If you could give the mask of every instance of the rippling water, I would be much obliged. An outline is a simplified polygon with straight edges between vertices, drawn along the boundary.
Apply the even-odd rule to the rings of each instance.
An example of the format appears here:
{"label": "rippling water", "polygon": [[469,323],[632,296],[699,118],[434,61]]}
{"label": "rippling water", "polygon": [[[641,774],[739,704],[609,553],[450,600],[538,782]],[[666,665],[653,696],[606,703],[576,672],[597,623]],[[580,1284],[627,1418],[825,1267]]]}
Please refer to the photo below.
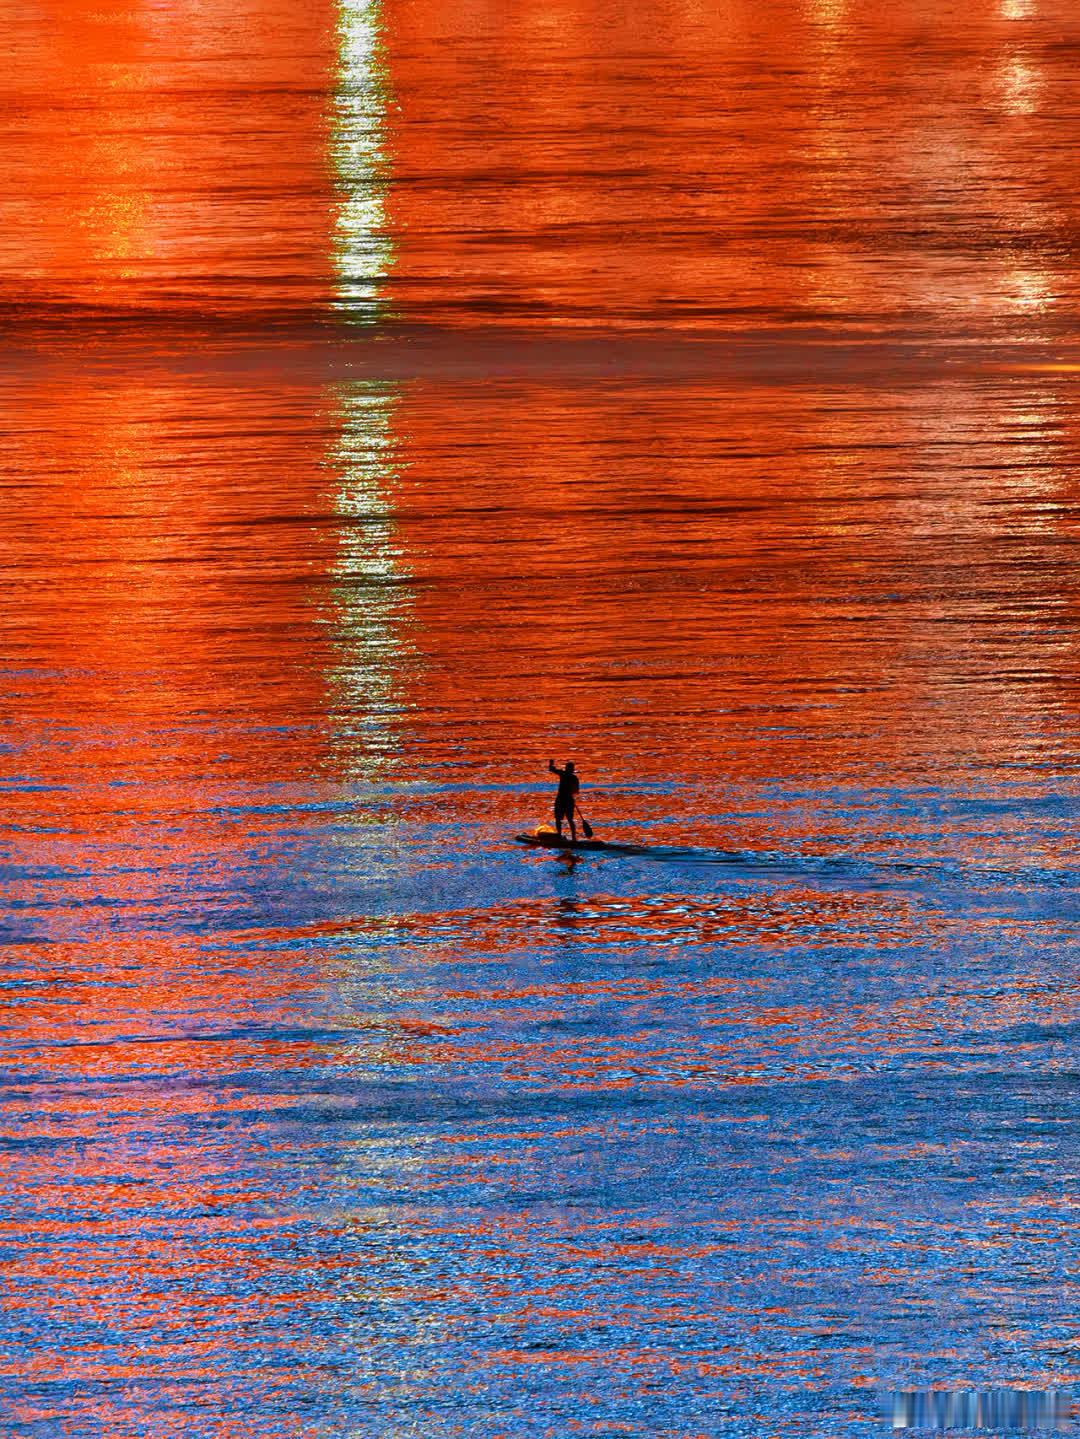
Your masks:
{"label": "rippling water", "polygon": [[[1059,1389],[1076,1384],[1078,524],[1076,85],[1080,16],[1063,0],[815,0],[645,6],[264,0],[108,7],[0,1],[6,35],[0,168],[3,769],[0,1192],[3,1433],[15,1436],[261,1436],[872,1435],[889,1429],[882,1389]],[[549,757],[576,759],[596,833],[658,850],[564,862],[511,841],[550,813]]]}

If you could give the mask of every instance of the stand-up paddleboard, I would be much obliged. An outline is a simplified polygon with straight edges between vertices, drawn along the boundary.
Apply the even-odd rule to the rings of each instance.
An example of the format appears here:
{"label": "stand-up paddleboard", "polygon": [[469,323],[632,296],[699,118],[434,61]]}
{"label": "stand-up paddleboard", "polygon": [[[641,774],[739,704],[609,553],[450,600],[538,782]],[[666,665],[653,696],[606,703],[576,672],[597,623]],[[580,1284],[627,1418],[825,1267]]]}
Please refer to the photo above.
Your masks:
{"label": "stand-up paddleboard", "polygon": [[613,855],[644,857],[675,862],[707,864],[752,862],[755,857],[742,852],[711,850],[698,850],[661,846],[615,843],[596,839],[576,841],[558,834],[551,825],[541,825],[531,832],[515,835],[515,842],[534,849],[546,849],[570,858],[579,853],[597,853]]}
{"label": "stand-up paddleboard", "polygon": [[642,854],[647,852],[644,846],[613,843],[595,839],[587,840],[583,839],[573,840],[568,837],[560,836],[551,826],[541,825],[532,833],[515,835],[516,842],[535,848],[541,848],[573,853],[582,852],[602,852],[618,854]]}

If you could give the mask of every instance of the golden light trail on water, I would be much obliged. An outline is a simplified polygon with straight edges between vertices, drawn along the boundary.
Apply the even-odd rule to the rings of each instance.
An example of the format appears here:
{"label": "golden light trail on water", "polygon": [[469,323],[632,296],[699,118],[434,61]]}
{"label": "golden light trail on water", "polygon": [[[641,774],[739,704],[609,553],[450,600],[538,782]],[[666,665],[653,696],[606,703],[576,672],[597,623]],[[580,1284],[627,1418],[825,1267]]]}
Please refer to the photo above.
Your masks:
{"label": "golden light trail on water", "polygon": [[384,204],[386,168],[382,124],[388,102],[388,85],[379,42],[377,5],[371,0],[342,0],[338,24],[340,60],[332,154],[343,199],[337,225],[335,257],[338,291],[336,307],[354,322],[372,323],[382,317],[385,307],[382,286],[393,256],[387,231]]}
{"label": "golden light trail on water", "polygon": [[[392,707],[393,659],[397,648],[396,619],[400,556],[393,543],[394,524],[389,492],[393,474],[395,386],[359,379],[335,388],[334,406],[340,429],[329,463],[339,476],[334,496],[334,511],[344,519],[338,556],[335,616],[343,657],[334,677],[342,711],[337,732],[344,747],[345,773],[373,779],[397,744],[385,726]],[[383,121],[390,94],[379,41],[378,6],[370,0],[343,0],[338,19],[339,65],[332,153],[343,198],[335,233],[336,306],[352,322],[369,326],[385,316],[384,284],[393,257],[384,212],[385,164]]]}
{"label": "golden light trail on water", "polygon": [[330,459],[339,476],[334,501],[336,512],[344,520],[336,565],[335,622],[342,658],[332,678],[341,710],[336,727],[345,774],[372,780],[380,775],[399,742],[390,720],[395,710],[394,675],[399,648],[401,556],[394,540],[395,526],[391,496],[396,445],[393,430],[396,388],[379,382],[355,381],[344,384],[338,392],[341,432]]}

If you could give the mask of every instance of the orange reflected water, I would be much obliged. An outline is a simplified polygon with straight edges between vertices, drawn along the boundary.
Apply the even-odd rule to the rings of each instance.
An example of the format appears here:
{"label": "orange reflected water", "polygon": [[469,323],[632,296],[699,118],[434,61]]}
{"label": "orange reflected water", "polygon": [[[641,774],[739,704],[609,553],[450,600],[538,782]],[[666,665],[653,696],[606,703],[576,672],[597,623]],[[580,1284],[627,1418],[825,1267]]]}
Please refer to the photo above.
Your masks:
{"label": "orange reflected water", "polygon": [[1075,641],[1075,585],[1063,555],[1075,527],[1076,411],[1059,383],[1017,394],[1014,381],[967,379],[933,388],[781,387],[603,385],[567,391],[533,383],[414,387],[401,397],[399,417],[409,463],[397,487],[396,532],[401,568],[416,584],[410,640],[421,657],[408,693],[411,742],[402,758],[447,762],[465,732],[475,764],[504,776],[541,775],[549,752],[576,753],[601,784],[667,779],[690,785],[832,777],[974,777],[1004,763],[1057,755],[1074,722],[1078,694],[1067,657]]}
{"label": "orange reflected water", "polygon": [[143,2],[96,10],[70,0],[54,1],[11,18],[12,62],[3,84],[15,119],[0,143],[0,279],[9,313],[43,313],[65,330],[86,306],[105,314],[138,310],[153,331],[170,315],[218,317],[224,312],[257,314],[266,325],[286,311],[303,312],[324,301],[331,279],[330,240],[336,209],[327,155],[332,124],[325,96],[336,66],[335,9],[330,3],[298,6],[291,0],[246,0],[159,7]]}
{"label": "orange reflected water", "polygon": [[946,12],[918,0],[886,8],[868,0],[776,6],[736,0],[719,5],[634,6],[536,0],[507,12],[479,1],[458,7],[389,0],[381,13],[396,105],[388,114],[395,174],[389,209],[393,233],[403,237],[388,292],[404,313],[456,324],[496,323],[732,327],[791,321],[876,330],[902,320],[927,327],[931,338],[993,324],[1004,332],[1066,322],[1076,302],[1075,273],[1065,254],[1077,220],[1071,158],[1055,126],[1071,90],[1061,48],[1077,39],[1076,10],[1064,0],[1009,6],[1001,0],[970,0]]}

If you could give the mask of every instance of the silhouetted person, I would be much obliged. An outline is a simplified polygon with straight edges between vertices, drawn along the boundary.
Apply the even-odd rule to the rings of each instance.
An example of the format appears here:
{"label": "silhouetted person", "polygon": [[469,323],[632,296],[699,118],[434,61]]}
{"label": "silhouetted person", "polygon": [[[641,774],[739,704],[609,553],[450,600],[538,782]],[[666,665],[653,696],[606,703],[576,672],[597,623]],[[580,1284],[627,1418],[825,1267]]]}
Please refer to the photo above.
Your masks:
{"label": "silhouetted person", "polygon": [[574,817],[575,805],[575,797],[581,788],[573,762],[568,761],[563,769],[557,768],[552,760],[549,760],[549,771],[559,777],[559,784],[554,804],[554,810],[557,832],[561,837],[564,818],[569,823],[572,841],[576,842],[576,829]]}

